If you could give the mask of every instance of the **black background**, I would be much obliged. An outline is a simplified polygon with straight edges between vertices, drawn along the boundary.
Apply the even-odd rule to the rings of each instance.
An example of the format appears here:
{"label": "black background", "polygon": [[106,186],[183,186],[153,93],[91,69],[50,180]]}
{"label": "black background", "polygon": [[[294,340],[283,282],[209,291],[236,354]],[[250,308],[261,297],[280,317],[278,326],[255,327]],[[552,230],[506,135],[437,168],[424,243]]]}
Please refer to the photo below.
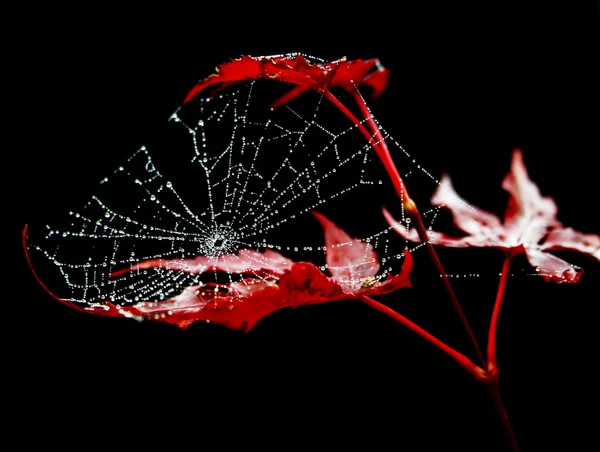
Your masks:
{"label": "black background", "polygon": [[[447,169],[460,193],[474,204],[501,215],[506,198],[500,186],[514,147],[521,147],[532,179],[557,202],[562,222],[584,232],[599,232],[597,216],[599,129],[598,100],[599,15],[597,2],[566,2],[533,5],[525,3],[460,6],[424,3],[412,7],[370,3],[325,8],[321,5],[289,4],[286,10],[251,4],[164,11],[145,8],[128,15],[117,9],[14,11],[10,16],[18,26],[5,45],[4,190],[4,218],[12,221],[6,240],[11,254],[4,266],[4,345],[8,358],[4,371],[15,379],[5,390],[18,394],[14,421],[40,429],[57,416],[64,428],[45,438],[48,443],[111,437],[116,429],[133,438],[192,439],[198,448],[244,444],[259,447],[342,447],[362,441],[369,450],[506,450],[501,429],[485,388],[472,380],[459,366],[414,333],[352,300],[277,312],[262,320],[249,335],[202,323],[182,332],[173,326],[95,317],[71,310],[50,298],[32,277],[22,252],[20,234],[25,224],[39,224],[86,200],[98,181],[147,140],[154,129],[164,123],[196,81],[212,73],[216,65],[241,55],[266,55],[298,51],[328,59],[378,57],[392,72],[389,89],[370,107],[393,136],[435,174]],[[597,443],[596,309],[600,264],[589,256],[566,252],[562,256],[587,270],[578,285],[548,284],[537,278],[515,277],[509,281],[498,333],[501,388],[513,426],[525,452],[562,444],[562,450],[584,450],[586,442]],[[430,264],[425,259],[410,294],[401,292],[383,300],[472,358],[471,349]],[[440,250],[441,260],[480,260],[485,279],[457,281],[455,287],[478,336],[484,343],[502,257],[500,253],[478,250]],[[515,273],[528,264],[515,261]]]}

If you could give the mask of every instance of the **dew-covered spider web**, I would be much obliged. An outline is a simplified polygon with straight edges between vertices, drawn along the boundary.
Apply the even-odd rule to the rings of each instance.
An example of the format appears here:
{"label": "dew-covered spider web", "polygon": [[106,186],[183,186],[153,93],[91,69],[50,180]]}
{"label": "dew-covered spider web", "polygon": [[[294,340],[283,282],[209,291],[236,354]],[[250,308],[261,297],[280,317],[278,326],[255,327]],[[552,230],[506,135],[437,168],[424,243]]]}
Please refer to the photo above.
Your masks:
{"label": "dew-covered spider web", "polygon": [[[424,244],[409,243],[393,231],[382,215],[382,206],[387,206],[408,229],[411,219],[403,214],[389,178],[369,141],[337,107],[318,92],[308,92],[273,111],[269,104],[290,87],[282,83],[262,80],[234,84],[208,98],[200,95],[175,110],[161,131],[122,162],[115,162],[116,169],[101,180],[97,188],[85,204],[53,219],[43,227],[32,225],[28,232],[28,250],[35,272],[55,295],[82,306],[126,305],[144,301],[164,301],[181,293],[190,286],[210,291],[231,290],[239,280],[234,260],[276,260],[268,265],[277,266],[277,257],[250,252],[272,250],[293,261],[311,261],[327,274],[323,230],[311,212],[316,211],[326,216],[352,237],[371,244],[380,264],[375,280],[381,280],[401,268],[404,250],[418,251]],[[438,181],[380,126],[395,161],[407,182],[425,185],[431,193]],[[229,270],[203,271],[220,259],[229,259]],[[434,222],[440,208],[422,211],[427,227]],[[257,270],[255,278],[269,278]],[[373,284],[365,280],[357,284]]]}

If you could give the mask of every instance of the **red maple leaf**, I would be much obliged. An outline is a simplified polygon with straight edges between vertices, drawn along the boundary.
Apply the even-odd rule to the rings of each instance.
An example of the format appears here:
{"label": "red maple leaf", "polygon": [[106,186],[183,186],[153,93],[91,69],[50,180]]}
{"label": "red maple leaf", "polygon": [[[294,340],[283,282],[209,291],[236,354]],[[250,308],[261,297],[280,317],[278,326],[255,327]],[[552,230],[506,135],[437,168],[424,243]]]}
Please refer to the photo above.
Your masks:
{"label": "red maple leaf", "polygon": [[[380,264],[372,245],[351,237],[322,214],[313,213],[324,229],[325,237],[326,261],[330,276],[326,275],[319,267],[309,262],[293,262],[275,251],[267,250],[263,252],[247,249],[240,250],[235,254],[216,256],[201,256],[191,259],[154,259],[141,262],[134,267],[115,272],[110,277],[118,277],[136,269],[161,268],[194,274],[218,271],[237,276],[236,280],[226,284],[214,283],[190,286],[174,297],[161,301],[144,301],[125,306],[118,306],[107,301],[103,304],[84,307],[53,295],[37,276],[38,281],[54,298],[74,308],[104,316],[120,316],[166,322],[185,328],[197,321],[208,321],[246,332],[250,331],[259,320],[278,309],[345,299],[357,299],[363,296],[390,293],[402,287],[411,287],[409,278],[412,267],[412,256],[405,251],[405,261],[399,274],[384,273],[378,276]],[[26,247],[27,227],[22,235]]]}
{"label": "red maple leaf", "polygon": [[378,59],[359,59],[347,61],[345,57],[332,62],[312,63],[300,54],[291,54],[259,57],[244,56],[219,65],[215,73],[199,81],[185,97],[184,103],[188,102],[200,92],[212,87],[216,91],[224,88],[233,83],[245,80],[253,80],[262,78],[276,80],[292,84],[296,86],[272,104],[273,109],[284,104],[301,94],[312,89],[322,92],[332,87],[339,87],[353,93],[355,88],[364,84],[372,88],[372,97],[376,98],[382,93],[388,82],[389,70],[382,67]]}
{"label": "red maple leaf", "polygon": [[[431,231],[432,244],[450,247],[492,247],[501,249],[513,255],[524,253],[529,262],[546,281],[553,280],[557,282],[577,282],[583,271],[548,251],[555,250],[571,250],[590,255],[600,260],[600,236],[593,234],[585,234],[563,226],[557,219],[557,207],[552,198],[541,195],[538,187],[529,178],[520,149],[513,152],[510,171],[503,180],[502,187],[510,194],[503,223],[497,216],[469,204],[455,192],[449,176],[445,173],[431,199],[432,205],[445,207],[451,211],[455,225],[468,235],[461,237],[451,237],[441,232]],[[407,228],[395,220],[384,207],[384,214],[389,224],[405,239],[415,242],[420,242],[416,230]]]}

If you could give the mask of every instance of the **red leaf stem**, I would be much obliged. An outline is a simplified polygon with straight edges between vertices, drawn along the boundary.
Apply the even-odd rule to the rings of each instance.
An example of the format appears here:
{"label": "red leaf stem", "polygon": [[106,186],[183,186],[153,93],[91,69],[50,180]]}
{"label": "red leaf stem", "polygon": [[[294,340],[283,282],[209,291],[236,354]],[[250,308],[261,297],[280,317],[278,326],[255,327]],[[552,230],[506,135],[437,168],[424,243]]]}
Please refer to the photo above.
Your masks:
{"label": "red leaf stem", "polygon": [[496,337],[497,325],[503,299],[511,261],[511,254],[507,253],[504,259],[501,275],[489,328],[488,337],[487,353],[488,359],[488,365],[487,369],[490,374],[497,373],[496,343]]}
{"label": "red leaf stem", "polygon": [[485,370],[475,364],[468,358],[464,355],[450,347],[446,344],[422,328],[399,313],[379,302],[367,296],[362,295],[357,299],[375,309],[392,318],[408,328],[429,342],[455,360],[459,364],[477,380],[483,382],[489,382],[490,378],[485,371]]}
{"label": "red leaf stem", "polygon": [[364,101],[356,89],[353,96],[373,133],[370,133],[352,112],[329,91],[325,90],[324,95],[338,107],[358,128],[367,139],[381,160],[392,182],[403,207],[416,221],[416,228],[422,241],[426,243],[426,247],[436,269],[442,276],[442,280],[445,288],[474,348],[480,362],[483,366],[485,361],[482,351],[447,276],[446,272],[433,246],[430,242],[428,234],[420,213],[415,203],[410,197],[401,177],[394,163],[384,138]]}

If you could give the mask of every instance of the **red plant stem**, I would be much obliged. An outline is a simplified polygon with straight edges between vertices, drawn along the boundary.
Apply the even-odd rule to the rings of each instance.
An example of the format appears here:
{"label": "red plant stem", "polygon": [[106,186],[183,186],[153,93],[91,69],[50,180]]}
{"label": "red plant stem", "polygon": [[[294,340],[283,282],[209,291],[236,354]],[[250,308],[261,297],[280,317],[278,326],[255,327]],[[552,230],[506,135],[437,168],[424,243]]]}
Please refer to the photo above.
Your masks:
{"label": "red plant stem", "polygon": [[[416,223],[415,227],[422,242],[426,244],[429,255],[442,278],[445,288],[449,295],[452,303],[459,316],[476,351],[479,361],[483,366],[486,362],[474,334],[462,309],[443,266],[430,240],[421,215],[416,205],[410,196],[394,163],[382,133],[372,117],[370,112],[358,92],[354,93],[355,100],[364,116],[374,136],[372,136],[359,120],[329,91],[325,91],[325,95],[353,122],[367,139],[377,153],[390,177],[405,210],[412,216]],[[384,305],[366,296],[359,297],[361,301],[391,317],[415,332],[454,359],[478,381],[488,384],[495,408],[500,418],[512,452],[519,452],[519,447],[511,425],[498,388],[498,375],[495,348],[495,339],[498,319],[510,263],[510,255],[506,256],[503,267],[501,280],[490,325],[488,340],[488,357],[487,372],[460,353],[450,347],[408,319]]]}
{"label": "red plant stem", "polygon": [[425,339],[448,355],[456,361],[478,381],[487,381],[488,377],[484,369],[478,366],[465,356],[452,348],[422,328],[399,313],[379,302],[365,295],[358,297],[358,300],[375,309],[392,318],[413,331]]}
{"label": "red plant stem", "polygon": [[489,373],[493,373],[497,371],[496,342],[497,325],[503,299],[511,261],[511,254],[507,253],[505,257],[501,273],[501,276],[497,292],[489,328],[488,335],[487,353],[488,361],[487,368]]}
{"label": "red plant stem", "polygon": [[487,373],[492,379],[489,388],[494,404],[496,410],[501,420],[503,427],[505,433],[512,451],[519,452],[519,447],[505,408],[501,396],[498,385],[498,369],[496,351],[496,335],[499,316],[504,295],[509,272],[512,255],[507,251],[504,260],[502,270],[490,323],[488,335],[487,354],[488,359],[487,368]]}
{"label": "red plant stem", "polygon": [[513,452],[519,452],[520,450],[519,446],[507,413],[502,400],[498,385],[498,380],[488,385],[494,404],[496,410],[501,420],[506,437]]}
{"label": "red plant stem", "polygon": [[[486,362],[478,342],[454,291],[446,272],[433,246],[427,237],[426,248],[435,267],[441,276],[443,284],[450,298],[451,302],[459,316],[462,323],[475,349],[479,361],[482,365]],[[426,229],[423,223],[422,218],[416,206],[415,207],[414,212],[415,226],[419,234],[420,238],[424,241],[423,235],[426,234]]]}
{"label": "red plant stem", "polygon": [[[391,180],[398,195],[405,207],[409,199],[402,179],[386,147],[384,148],[380,147],[380,142],[373,141],[373,136],[350,110],[329,91],[325,89],[324,95],[350,119],[364,136],[374,149],[381,160],[386,170],[390,176]],[[370,113],[366,116],[370,117]]]}
{"label": "red plant stem", "polygon": [[519,452],[520,449],[510,422],[499,391],[498,382],[498,375],[497,371],[491,374],[475,364],[465,356],[438,339],[416,324],[397,312],[367,296],[360,296],[358,300],[392,318],[408,328],[432,344],[452,358],[457,362],[478,381],[488,385],[496,411],[500,419],[508,442],[511,448],[512,452]]}
{"label": "red plant stem", "polygon": [[356,92],[354,97],[373,133],[370,133],[352,112],[329,91],[325,90],[324,95],[332,102],[354,123],[371,144],[382,162],[391,179],[397,194],[401,201],[405,210],[411,214],[416,223],[415,227],[421,240],[426,246],[429,255],[437,270],[440,274],[445,288],[455,309],[456,310],[474,348],[481,365],[486,364],[482,351],[458,300],[445,270],[430,240],[421,215],[416,205],[409,195],[405,185],[394,163],[382,133],[372,117],[361,96]]}

